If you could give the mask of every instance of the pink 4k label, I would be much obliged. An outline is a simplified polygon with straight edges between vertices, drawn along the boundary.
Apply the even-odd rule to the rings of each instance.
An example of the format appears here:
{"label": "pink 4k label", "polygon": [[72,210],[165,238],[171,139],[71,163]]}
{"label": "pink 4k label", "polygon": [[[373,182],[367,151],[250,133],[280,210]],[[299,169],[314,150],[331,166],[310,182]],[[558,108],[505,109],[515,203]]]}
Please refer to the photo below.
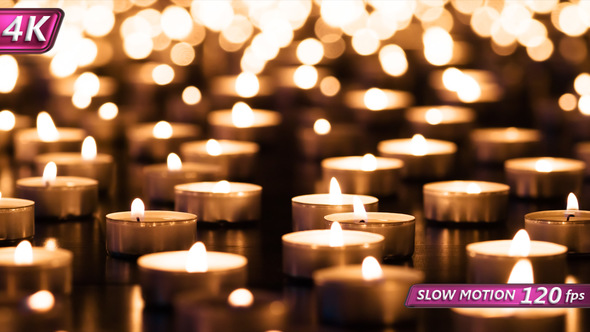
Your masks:
{"label": "pink 4k label", "polygon": [[64,12],[60,8],[28,9],[8,9],[2,8],[0,11],[0,53],[43,53],[49,51],[53,46],[57,37],[58,32],[64,16]]}

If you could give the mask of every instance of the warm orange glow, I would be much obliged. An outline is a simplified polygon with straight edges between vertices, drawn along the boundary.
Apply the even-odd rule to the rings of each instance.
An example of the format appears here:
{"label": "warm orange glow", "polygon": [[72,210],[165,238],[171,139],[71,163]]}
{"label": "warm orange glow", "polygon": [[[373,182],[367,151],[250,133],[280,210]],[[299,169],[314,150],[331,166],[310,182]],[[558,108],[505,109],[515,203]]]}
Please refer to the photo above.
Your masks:
{"label": "warm orange glow", "polygon": [[17,82],[19,75],[19,67],[17,62],[15,58],[11,55],[0,55],[0,73],[2,73],[0,80],[0,93],[10,93],[14,88]]}
{"label": "warm orange glow", "polygon": [[167,167],[169,171],[178,171],[182,169],[182,162],[179,156],[175,153],[170,153],[167,157]]}
{"label": "warm orange glow", "polygon": [[11,111],[7,110],[4,110],[0,111],[0,131],[9,131],[13,129],[16,123],[16,118],[14,114]]}
{"label": "warm orange glow", "polygon": [[314,87],[317,83],[318,79],[318,74],[317,70],[314,66],[308,65],[303,65],[298,67],[295,71],[293,75],[293,81],[298,88],[305,89],[310,89]]}
{"label": "warm orange glow", "polygon": [[377,161],[376,157],[372,154],[366,154],[361,158],[360,169],[363,171],[375,171],[377,168]]}
{"label": "warm orange glow", "polygon": [[43,183],[47,186],[48,186],[54,183],[56,179],[57,175],[57,167],[55,162],[51,161],[52,162],[47,163],[44,169],[42,177]]}
{"label": "warm orange glow", "polygon": [[382,110],[388,107],[388,97],[386,93],[382,90],[378,88],[371,88],[365,92],[364,97],[364,103],[366,107],[370,110]]}
{"label": "warm orange glow", "polygon": [[327,120],[322,118],[315,121],[314,124],[313,129],[314,127],[314,132],[319,135],[327,135],[331,130],[331,125],[329,121]]}
{"label": "warm orange glow", "polygon": [[329,200],[330,204],[337,205],[341,205],[343,202],[343,198],[342,194],[341,189],[337,180],[335,177],[332,177],[330,181],[329,194]]}
{"label": "warm orange glow", "polygon": [[220,144],[217,140],[213,139],[209,139],[206,143],[206,148],[207,154],[211,155],[212,156],[217,156],[221,155],[222,151],[222,148]]}
{"label": "warm orange glow", "polygon": [[53,142],[59,140],[59,133],[50,115],[47,112],[43,111],[38,114],[36,123],[38,136],[41,141],[48,142]]}
{"label": "warm orange glow", "polygon": [[235,90],[238,95],[242,97],[247,98],[253,97],[257,95],[259,91],[260,87],[258,77],[254,74],[250,72],[243,72],[237,76],[235,83]]}
{"label": "warm orange glow", "polygon": [[18,265],[21,265],[32,264],[33,260],[33,251],[31,243],[29,241],[25,240],[20,242],[15,249],[14,254],[14,263]]}
{"label": "warm orange glow", "polygon": [[159,122],[155,124],[153,128],[152,133],[155,138],[162,139],[167,139],[173,136],[173,129],[170,123],[169,123],[165,121],[159,121]]}
{"label": "warm orange glow", "polygon": [[522,229],[517,232],[512,240],[509,250],[509,256],[517,256],[526,257],[529,255],[531,246],[530,242],[530,238],[526,230]]}
{"label": "warm orange glow", "polygon": [[228,298],[228,303],[233,307],[250,307],[252,304],[254,300],[253,294],[248,290],[244,288],[234,290],[232,293],[231,292]]}
{"label": "warm orange glow", "polygon": [[548,158],[543,158],[536,161],[535,166],[535,170],[539,172],[548,173],[553,171],[553,166],[552,159]]}
{"label": "warm orange glow", "polygon": [[182,94],[182,98],[184,102],[188,105],[194,105],[198,104],[201,100],[202,99],[202,95],[200,91],[197,87],[193,86],[188,86],[183,90]]}
{"label": "warm orange glow", "polygon": [[466,193],[471,194],[477,194],[481,193],[481,189],[479,185],[476,183],[473,182],[469,183],[466,189]]}
{"label": "warm orange glow", "polygon": [[83,140],[81,151],[82,159],[87,160],[93,160],[96,158],[97,154],[97,145],[95,140],[92,136],[88,136]]}
{"label": "warm orange glow", "polygon": [[118,113],[118,109],[117,105],[111,102],[107,102],[100,106],[98,110],[99,117],[104,120],[112,120],[117,117]]}
{"label": "warm orange glow", "polygon": [[426,122],[432,125],[436,125],[442,123],[443,119],[443,115],[441,111],[439,109],[435,108],[430,108],[425,114],[425,118]]}
{"label": "warm orange glow", "polygon": [[238,102],[233,105],[232,111],[232,122],[234,126],[240,128],[244,128],[251,127],[254,122],[254,115],[253,111],[250,106],[243,102]]}
{"label": "warm orange glow", "polygon": [[208,268],[207,253],[206,248],[203,242],[195,242],[188,252],[185,264],[185,268],[187,272],[207,272]]}
{"label": "warm orange glow", "polygon": [[212,190],[213,193],[224,193],[226,194],[231,192],[231,185],[228,181],[224,180],[217,182],[214,186]]}
{"label": "warm orange glow", "polygon": [[343,246],[343,231],[339,222],[336,221],[332,223],[329,233],[329,243],[330,247],[339,247]]}
{"label": "warm orange glow", "polygon": [[368,219],[368,215],[364,206],[361,199],[357,196],[353,196],[353,209],[354,219],[356,220],[363,221],[367,221]]}
{"label": "warm orange glow", "polygon": [[362,275],[363,279],[368,281],[373,280],[381,279],[383,276],[383,272],[381,266],[376,258],[372,256],[368,256],[363,260],[361,269],[362,271]]}
{"label": "warm orange glow", "polygon": [[42,290],[35,293],[28,297],[27,301],[27,305],[31,310],[39,312],[46,312],[50,310],[54,307],[55,301],[54,297],[52,293],[46,290]]}
{"label": "warm orange glow", "polygon": [[574,193],[569,193],[567,200],[566,210],[579,210],[579,204],[577,198]]}
{"label": "warm orange glow", "polygon": [[512,270],[507,283],[512,284],[529,284],[534,283],[533,268],[531,262],[527,259],[520,259],[515,265]]}

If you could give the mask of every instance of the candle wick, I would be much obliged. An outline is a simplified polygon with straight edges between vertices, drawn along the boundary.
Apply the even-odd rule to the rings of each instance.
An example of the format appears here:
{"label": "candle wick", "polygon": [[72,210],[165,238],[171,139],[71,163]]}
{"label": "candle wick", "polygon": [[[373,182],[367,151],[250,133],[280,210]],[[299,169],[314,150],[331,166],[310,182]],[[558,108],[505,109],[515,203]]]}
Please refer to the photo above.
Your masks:
{"label": "candle wick", "polygon": [[359,223],[366,223],[366,221],[361,219],[360,221],[359,219]]}
{"label": "candle wick", "polygon": [[140,217],[136,217],[137,222],[140,222]]}
{"label": "candle wick", "polygon": [[566,221],[570,221],[570,217],[574,217],[576,215],[572,214],[568,214],[567,217]]}

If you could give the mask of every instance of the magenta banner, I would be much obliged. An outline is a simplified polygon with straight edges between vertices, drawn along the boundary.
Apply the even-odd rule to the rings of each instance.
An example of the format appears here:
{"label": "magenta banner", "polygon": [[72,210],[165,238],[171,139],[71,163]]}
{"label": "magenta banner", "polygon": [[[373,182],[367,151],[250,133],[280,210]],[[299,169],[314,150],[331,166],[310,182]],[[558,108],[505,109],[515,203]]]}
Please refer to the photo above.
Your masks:
{"label": "magenta banner", "polygon": [[416,284],[411,287],[405,303],[407,307],[590,307],[590,284]]}
{"label": "magenta banner", "polygon": [[54,44],[65,13],[59,8],[36,9],[0,9],[0,53],[42,53],[46,52],[52,48]]}

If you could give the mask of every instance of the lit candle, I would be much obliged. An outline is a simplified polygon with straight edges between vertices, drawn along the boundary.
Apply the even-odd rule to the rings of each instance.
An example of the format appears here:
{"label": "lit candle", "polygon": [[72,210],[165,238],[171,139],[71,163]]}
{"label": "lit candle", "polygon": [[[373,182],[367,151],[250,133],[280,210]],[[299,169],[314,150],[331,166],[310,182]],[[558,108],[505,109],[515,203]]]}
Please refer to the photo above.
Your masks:
{"label": "lit candle", "polygon": [[512,193],[519,197],[542,198],[547,198],[565,196],[570,192],[579,193],[582,186],[585,167],[585,162],[577,160],[562,158],[541,157],[537,158],[519,158],[507,160],[505,166],[506,179],[511,188]]}
{"label": "lit candle", "polygon": [[13,137],[14,132],[21,129],[26,128],[30,126],[31,119],[27,116],[20,115],[16,114],[9,110],[0,110],[0,150],[11,148],[13,143]]}
{"label": "lit candle", "polygon": [[[338,182],[335,178],[330,180],[330,189],[328,194],[313,194],[296,196],[292,198],[292,211],[293,229],[297,231],[317,229],[325,229],[325,224],[324,217],[330,214],[344,212],[353,212],[353,199],[354,195],[348,194],[342,194]],[[378,200],[376,197],[364,195],[358,195],[367,211],[378,211]]]}
{"label": "lit candle", "polygon": [[462,103],[487,103],[499,101],[503,95],[503,89],[497,82],[493,72],[485,70],[469,69],[460,70],[454,67],[450,67],[443,71],[433,71],[430,78],[430,84],[435,90],[437,94],[443,101],[451,103],[461,102]]}
{"label": "lit candle", "polygon": [[18,130],[15,134],[14,139],[14,147],[15,159],[20,162],[32,162],[37,155],[50,152],[71,152],[80,151],[81,145],[85,135],[83,129],[73,128],[56,128],[50,115],[46,112],[40,112],[37,117],[37,127]]}
{"label": "lit candle", "polygon": [[538,130],[532,129],[510,127],[508,128],[488,128],[476,129],[471,132],[471,140],[475,150],[475,154],[478,161],[488,163],[499,163],[509,159],[529,156],[534,154],[540,145],[541,135]]}
{"label": "lit candle", "polygon": [[384,236],[368,232],[347,230],[343,230],[338,222],[334,222],[329,230],[309,230],[289,233],[282,236],[283,254],[283,272],[291,277],[306,278],[311,278],[314,271],[328,267],[355,264],[360,264],[366,256],[383,257]]}
{"label": "lit candle", "polygon": [[260,148],[257,143],[231,140],[219,140],[211,139],[206,141],[187,142],[182,144],[180,148],[181,155],[184,160],[191,162],[210,164],[216,165],[221,168],[221,175],[228,179],[234,180],[239,180],[251,178],[255,169],[258,153]]}
{"label": "lit candle", "polygon": [[500,183],[481,181],[446,181],[425,184],[423,187],[424,205],[424,214],[426,219],[444,222],[494,222],[506,219],[509,191],[509,186]]}
{"label": "lit candle", "polygon": [[199,222],[236,222],[255,221],[260,219],[261,201],[262,186],[248,183],[229,182],[224,180],[217,182],[199,182],[182,184],[175,186],[175,210],[193,213],[199,216]]}
{"label": "lit candle", "polygon": [[3,198],[0,192],[0,243],[9,243],[16,241],[33,237],[34,233],[34,202],[30,200],[13,198]]}
{"label": "lit candle", "polygon": [[225,107],[230,107],[236,100],[246,98],[249,100],[257,101],[266,99],[273,95],[274,89],[270,77],[263,76],[259,76],[249,73],[242,73],[239,75],[220,75],[214,77],[211,82],[211,89],[213,103],[218,106]]}
{"label": "lit candle", "polygon": [[320,318],[323,322],[341,325],[369,326],[389,325],[406,321],[414,317],[415,311],[404,306],[405,299],[409,290],[412,285],[423,281],[424,277],[422,272],[408,267],[386,266],[381,266],[375,257],[368,256],[362,261],[362,265],[350,265],[330,267],[316,271],[313,275],[314,282],[317,288],[317,296]]}
{"label": "lit candle", "polygon": [[81,124],[88,134],[92,136],[99,142],[111,143],[119,140],[124,137],[125,125],[136,121],[132,118],[135,114],[129,112],[125,113],[119,112],[119,107],[114,102],[106,102],[99,106],[97,112],[90,112],[81,118]]}
{"label": "lit candle", "polygon": [[276,140],[276,136],[278,128],[282,121],[282,115],[275,111],[259,109],[253,109],[247,104],[243,102],[237,102],[231,109],[217,110],[210,113],[208,117],[208,123],[210,127],[212,137],[219,139],[223,139],[247,141],[251,141],[263,143],[270,143]]}
{"label": "lit candle", "polygon": [[65,176],[57,176],[57,167],[54,162],[50,162],[44,167],[43,177],[32,177],[19,179],[16,183],[16,196],[31,200],[35,202],[35,217],[64,219],[88,216],[92,215],[96,209],[98,198],[98,182],[93,179],[83,177]]}
{"label": "lit candle", "polygon": [[161,164],[151,165],[144,167],[143,171],[145,182],[145,191],[151,202],[167,203],[174,202],[174,186],[180,184],[201,181],[216,180],[222,177],[221,168],[215,165],[198,163],[183,163],[176,153],[169,153],[166,164]]}
{"label": "lit candle", "polygon": [[247,273],[247,260],[244,256],[228,253],[207,251],[203,242],[197,242],[189,250],[179,251],[169,251],[149,254],[141,256],[137,261],[140,274],[140,283],[144,300],[149,305],[155,305],[166,306],[171,305],[176,296],[185,292],[198,293],[204,296],[215,296],[246,285]]}
{"label": "lit candle", "polygon": [[466,137],[471,129],[475,119],[475,113],[473,109],[464,107],[452,106],[422,106],[409,108],[406,113],[406,119],[415,133],[423,134],[424,136],[455,141],[459,141]]}
{"label": "lit candle", "polygon": [[526,230],[519,230],[512,240],[497,240],[472,243],[466,246],[467,254],[467,259],[468,282],[479,283],[504,283],[508,278],[511,270],[515,263],[522,258],[528,258],[533,266],[535,282],[540,283],[564,283],[566,274],[566,257],[567,247],[554,243],[542,241],[531,241]]}
{"label": "lit candle", "polygon": [[356,116],[361,122],[369,124],[382,126],[391,124],[402,120],[403,114],[403,110],[411,106],[414,102],[414,98],[411,93],[404,91],[385,89],[371,88],[367,90],[352,90],[347,92],[344,97],[345,105],[354,111]]}
{"label": "lit candle", "polygon": [[189,249],[195,241],[196,235],[196,218],[194,214],[172,211],[156,211],[150,210],[146,211],[143,202],[139,199],[135,199],[132,203],[130,211],[110,213],[106,217],[106,248],[109,255],[120,257],[135,257],[151,253],[164,251],[185,250]]}
{"label": "lit candle", "polygon": [[161,121],[156,123],[145,123],[136,125],[130,128],[127,132],[127,136],[129,147],[129,152],[132,158],[140,160],[159,161],[165,161],[169,153],[174,152],[179,152],[179,148],[182,143],[196,139],[200,134],[200,129],[196,125],[181,123],[170,123],[165,121]]}
{"label": "lit candle", "polygon": [[581,253],[585,254],[590,253],[590,211],[580,211],[576,196],[572,192],[568,196],[566,210],[541,211],[529,213],[525,215],[525,228],[533,240],[546,241],[561,244],[568,247],[569,252],[574,253]]}
{"label": "lit candle", "polygon": [[400,159],[405,163],[401,174],[405,177],[415,179],[438,179],[447,177],[452,170],[457,149],[456,144],[452,142],[430,139],[425,139],[421,134],[416,134],[410,139],[396,139],[380,141],[377,148],[381,156]]}
{"label": "lit candle", "polygon": [[354,212],[330,214],[325,217],[329,229],[333,222],[339,222],[342,228],[350,230],[365,231],[380,234],[384,236],[384,256],[388,258],[410,257],[414,251],[415,227],[415,217],[411,215],[396,213],[372,212],[366,212],[361,200],[357,197],[353,197]]}
{"label": "lit candle", "polygon": [[358,156],[336,157],[324,159],[321,163],[323,178],[324,183],[328,184],[333,177],[338,179],[342,192],[350,194],[366,194],[378,196],[386,196],[395,194],[399,184],[400,172],[403,166],[403,161],[394,158],[376,157],[370,153],[363,156]]}
{"label": "lit candle", "polygon": [[331,124],[327,119],[320,118],[315,121],[313,127],[305,127],[298,129],[297,134],[300,152],[308,159],[319,159],[336,156],[354,154],[358,152],[361,134],[356,125],[343,123]]}
{"label": "lit candle", "polygon": [[32,247],[30,242],[26,241],[22,241],[18,246],[12,247],[0,248],[0,291],[6,296],[12,298],[22,298],[22,296],[36,292],[40,290],[48,290],[56,294],[67,294],[71,293],[72,285],[72,264],[73,254],[68,250],[56,248]]}
{"label": "lit candle", "polygon": [[36,166],[37,173],[41,175],[46,164],[52,161],[56,164],[60,172],[60,175],[67,176],[84,177],[98,180],[99,190],[104,191],[108,190],[112,186],[114,178],[114,164],[112,155],[97,153],[97,147],[96,142],[93,137],[89,136],[84,139],[80,153],[70,152],[59,152],[42,154],[34,158],[34,162]]}

